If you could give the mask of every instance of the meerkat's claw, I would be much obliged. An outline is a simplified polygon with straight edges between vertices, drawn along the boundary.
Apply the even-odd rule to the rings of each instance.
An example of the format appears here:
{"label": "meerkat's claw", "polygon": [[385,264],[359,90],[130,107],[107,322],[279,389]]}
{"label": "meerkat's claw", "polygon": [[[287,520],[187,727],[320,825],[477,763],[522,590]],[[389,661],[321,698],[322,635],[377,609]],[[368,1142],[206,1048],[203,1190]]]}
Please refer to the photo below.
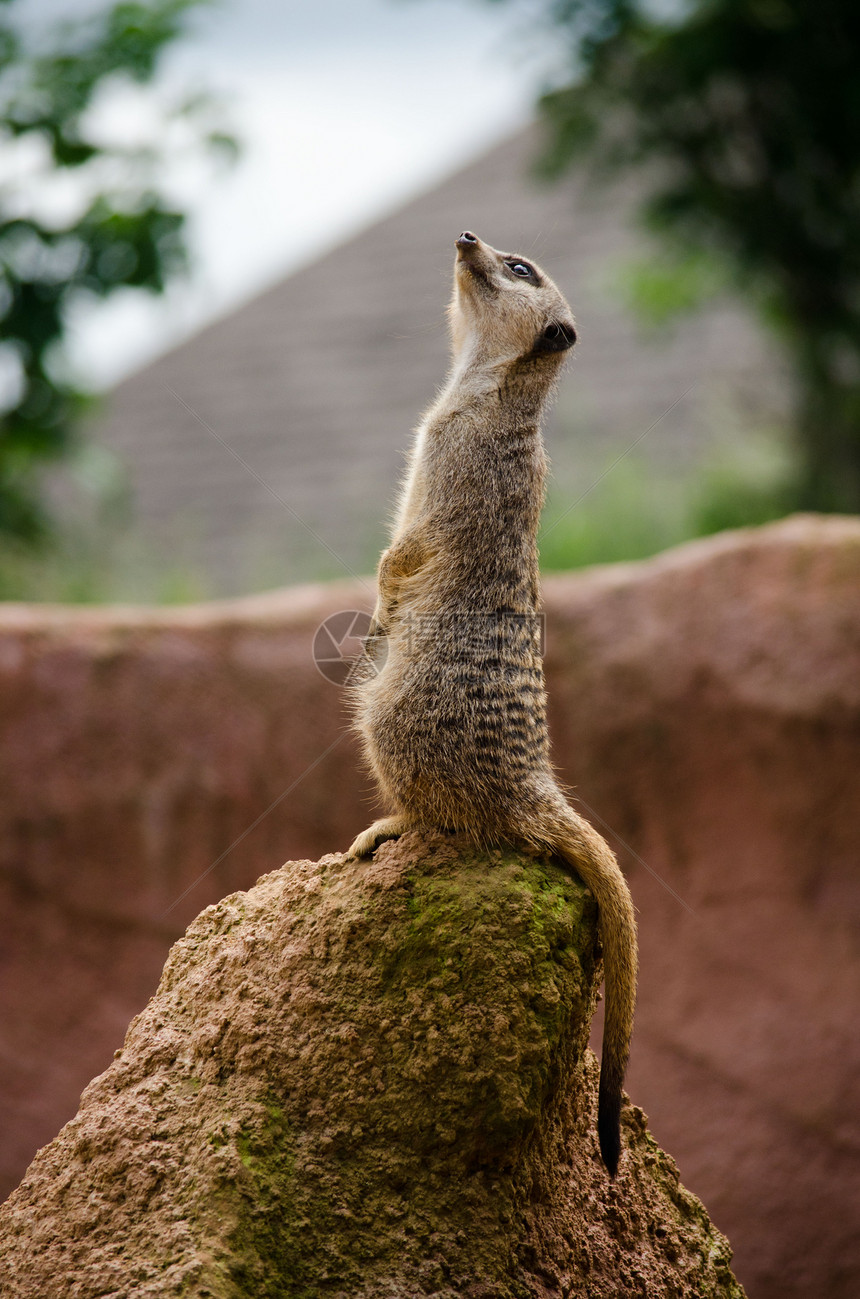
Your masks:
{"label": "meerkat's claw", "polygon": [[358,859],[372,856],[376,849],[385,841],[399,838],[410,827],[411,822],[403,817],[393,816],[378,820],[356,838],[346,854],[348,859]]}

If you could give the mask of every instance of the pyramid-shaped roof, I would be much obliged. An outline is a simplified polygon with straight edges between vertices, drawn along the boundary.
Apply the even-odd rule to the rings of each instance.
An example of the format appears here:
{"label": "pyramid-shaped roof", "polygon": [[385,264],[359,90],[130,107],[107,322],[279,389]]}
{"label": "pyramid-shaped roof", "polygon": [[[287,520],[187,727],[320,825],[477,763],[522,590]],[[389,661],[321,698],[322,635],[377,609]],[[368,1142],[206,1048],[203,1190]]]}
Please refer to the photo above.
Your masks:
{"label": "pyramid-shaped roof", "polygon": [[534,126],[509,139],[392,214],[232,312],[121,383],[110,395],[96,433],[127,465],[140,533],[154,548],[185,555],[206,571],[215,591],[229,592],[321,574],[336,576],[371,569],[412,429],[446,374],[447,350],[444,311],[450,292],[454,240],[461,229],[472,228],[494,245],[526,254],[544,266],[565,291],[577,317],[581,340],[564,379],[548,435],[559,492],[576,492],[654,424],[636,451],[668,465],[694,464],[720,434],[715,409],[725,397],[768,409],[775,401],[775,365],[759,333],[741,309],[726,302],[686,321],[670,339],[644,339],[611,286],[640,243],[633,222],[639,182],[597,188],[581,173],[550,187],[535,180],[530,170],[540,144]]}

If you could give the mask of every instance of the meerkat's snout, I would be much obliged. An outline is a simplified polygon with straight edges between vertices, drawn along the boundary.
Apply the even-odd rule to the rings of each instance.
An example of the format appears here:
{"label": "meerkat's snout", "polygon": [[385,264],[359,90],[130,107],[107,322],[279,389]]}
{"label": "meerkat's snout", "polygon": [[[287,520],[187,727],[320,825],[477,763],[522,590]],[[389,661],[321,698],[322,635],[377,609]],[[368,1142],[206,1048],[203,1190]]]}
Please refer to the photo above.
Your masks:
{"label": "meerkat's snout", "polygon": [[472,269],[478,266],[483,266],[487,259],[488,246],[483,244],[481,240],[473,233],[467,230],[461,233],[455,241],[455,245],[457,256],[457,264]]}
{"label": "meerkat's snout", "polygon": [[494,282],[498,267],[499,253],[471,231],[467,230],[459,235],[455,242],[456,254],[455,277],[468,294],[473,293],[476,282],[480,282],[481,291],[486,292],[495,287]]}
{"label": "meerkat's snout", "polygon": [[573,321],[563,323],[557,322],[550,322],[542,332],[535,345],[535,350],[541,352],[562,352],[572,348],[577,340],[577,334]]}

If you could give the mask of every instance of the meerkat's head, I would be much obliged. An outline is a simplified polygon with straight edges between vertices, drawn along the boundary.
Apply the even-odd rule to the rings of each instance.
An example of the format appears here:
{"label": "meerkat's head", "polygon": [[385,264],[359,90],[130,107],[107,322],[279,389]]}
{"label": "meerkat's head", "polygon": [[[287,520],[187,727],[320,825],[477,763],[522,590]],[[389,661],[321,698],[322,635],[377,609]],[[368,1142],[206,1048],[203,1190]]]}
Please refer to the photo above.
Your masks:
{"label": "meerkat's head", "polygon": [[497,251],[468,230],[456,239],[455,285],[449,315],[455,360],[470,354],[492,362],[509,362],[529,358],[553,371],[558,369],[564,354],[576,342],[576,332],[571,310],[555,284],[531,261],[518,255]]}

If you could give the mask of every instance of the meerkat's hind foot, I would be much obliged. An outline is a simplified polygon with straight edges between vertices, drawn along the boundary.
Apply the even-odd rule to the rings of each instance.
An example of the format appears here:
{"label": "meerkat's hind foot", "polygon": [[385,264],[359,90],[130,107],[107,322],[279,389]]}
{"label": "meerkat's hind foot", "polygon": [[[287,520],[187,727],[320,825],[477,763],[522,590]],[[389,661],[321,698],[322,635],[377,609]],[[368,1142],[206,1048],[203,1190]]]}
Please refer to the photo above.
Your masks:
{"label": "meerkat's hind foot", "polygon": [[376,821],[356,838],[347,853],[347,859],[358,859],[372,856],[375,850],[385,841],[399,838],[405,831],[412,827],[412,821],[403,816],[390,816]]}

